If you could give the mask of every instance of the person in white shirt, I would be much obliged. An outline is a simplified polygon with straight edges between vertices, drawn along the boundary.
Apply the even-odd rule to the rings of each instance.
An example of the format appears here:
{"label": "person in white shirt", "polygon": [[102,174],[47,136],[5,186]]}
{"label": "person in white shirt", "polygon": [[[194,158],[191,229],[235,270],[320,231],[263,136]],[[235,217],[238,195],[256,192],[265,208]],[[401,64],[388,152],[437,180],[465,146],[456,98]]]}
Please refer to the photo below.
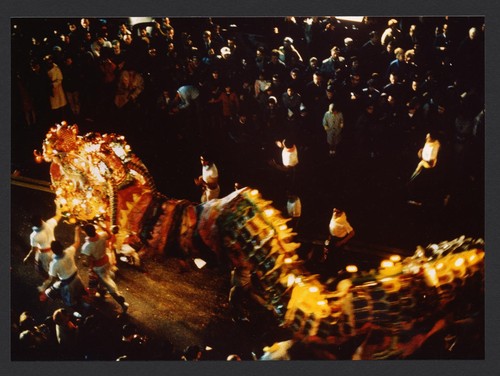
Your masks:
{"label": "person in white shirt", "polygon": [[202,167],[202,175],[195,179],[195,184],[202,187],[203,191],[201,198],[202,203],[210,200],[218,198],[220,194],[220,187],[218,183],[219,177],[217,168],[214,162],[205,156],[200,156],[200,160]]}
{"label": "person in white shirt", "polygon": [[32,232],[30,235],[30,244],[31,248],[30,250],[23,260],[23,264],[27,262],[33,253],[35,256],[35,269],[42,275],[43,279],[48,277],[49,266],[54,254],[51,249],[51,242],[55,240],[54,231],[61,217],[61,213],[57,211],[55,216],[45,221],[43,221],[39,214],[32,217]]}
{"label": "person in white shirt", "polygon": [[410,181],[414,180],[420,173],[424,168],[427,169],[433,168],[437,165],[437,160],[440,147],[440,143],[430,132],[426,136],[426,140],[423,148],[419,150],[418,155],[421,160],[418,164],[416,169],[412,175]]}
{"label": "person in white shirt", "polygon": [[335,207],[329,224],[329,235],[324,244],[323,257],[325,261],[331,252],[335,249],[337,250],[335,257],[334,264],[336,267],[342,263],[344,257],[342,248],[348,241],[354,237],[355,233],[354,229],[347,220],[346,212]]}
{"label": "person in white shirt", "polygon": [[80,245],[80,226],[75,226],[74,241],[72,245],[65,249],[59,241],[55,240],[51,242],[51,247],[54,254],[54,257],[50,264],[48,273],[49,277],[44,282],[38,289],[40,293],[44,292],[51,299],[61,298],[66,306],[71,307],[75,307],[82,297],[87,295],[81,279],[78,274],[78,270],[75,261],[75,255],[76,251]]}
{"label": "person in white shirt", "polygon": [[293,167],[299,164],[298,151],[296,145],[291,141],[286,139],[281,142],[277,142],[277,145],[282,148],[282,160],[283,166],[288,168]]}
{"label": "person in white shirt", "polygon": [[82,246],[81,254],[85,257],[85,261],[89,264],[92,270],[99,277],[99,282],[103,284],[110,294],[121,307],[123,314],[127,312],[129,305],[125,300],[125,298],[121,295],[115,282],[113,279],[114,274],[106,251],[106,244],[111,235],[110,233],[102,231],[97,232],[95,226],[91,224],[86,224],[83,229],[86,235],[85,242]]}
{"label": "person in white shirt", "polygon": [[336,247],[340,247],[344,245],[354,236],[355,232],[354,230],[347,220],[346,213],[340,209],[334,208],[332,216],[329,224],[330,240],[333,240]]}
{"label": "person in white shirt", "polygon": [[296,167],[299,163],[298,150],[295,144],[290,137],[281,141],[276,141],[276,145],[282,149],[281,155],[282,159],[282,165],[280,165],[273,159],[270,164],[279,170],[286,172],[286,186],[290,188],[293,186],[295,181]]}

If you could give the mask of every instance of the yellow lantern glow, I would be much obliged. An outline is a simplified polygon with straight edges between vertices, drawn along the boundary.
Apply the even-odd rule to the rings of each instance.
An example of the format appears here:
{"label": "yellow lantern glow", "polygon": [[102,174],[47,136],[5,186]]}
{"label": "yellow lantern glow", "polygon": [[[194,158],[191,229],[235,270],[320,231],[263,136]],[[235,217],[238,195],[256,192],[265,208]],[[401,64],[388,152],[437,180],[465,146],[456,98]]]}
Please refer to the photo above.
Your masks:
{"label": "yellow lantern glow", "polygon": [[394,266],[394,262],[390,260],[383,260],[381,263],[381,267],[384,268],[389,268]]}
{"label": "yellow lantern glow", "polygon": [[426,283],[430,286],[435,286],[438,284],[438,280],[436,271],[435,269],[431,267],[427,267],[424,271],[424,275]]}
{"label": "yellow lantern glow", "polygon": [[347,265],[345,269],[347,272],[351,273],[355,273],[359,270],[358,269],[356,265]]}
{"label": "yellow lantern glow", "polygon": [[274,209],[270,208],[268,209],[267,209],[264,211],[265,215],[269,217],[273,215],[274,213]]}
{"label": "yellow lantern glow", "polygon": [[399,255],[391,255],[390,257],[390,261],[394,262],[395,263],[401,261],[401,256]]}
{"label": "yellow lantern glow", "polygon": [[454,265],[455,268],[459,268],[463,265],[464,265],[465,260],[463,259],[465,258],[460,257],[455,260]]}

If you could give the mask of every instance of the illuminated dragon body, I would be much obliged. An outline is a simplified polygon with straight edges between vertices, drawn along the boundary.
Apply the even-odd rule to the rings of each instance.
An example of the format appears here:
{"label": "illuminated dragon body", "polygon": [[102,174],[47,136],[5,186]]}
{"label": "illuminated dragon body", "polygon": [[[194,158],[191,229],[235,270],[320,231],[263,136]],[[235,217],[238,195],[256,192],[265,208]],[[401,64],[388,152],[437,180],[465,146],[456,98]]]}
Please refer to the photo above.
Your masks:
{"label": "illuminated dragon body", "polygon": [[56,202],[68,222],[97,221],[117,230],[114,247],[118,250],[127,243],[141,249],[145,254],[162,254],[176,247],[188,258],[207,257],[236,266],[244,264],[250,265],[259,282],[258,294],[277,315],[283,325],[294,332],[293,342],[304,344],[316,352],[318,358],[339,358],[338,348],[351,346],[350,359],[389,359],[410,357],[434,333],[450,325],[454,320],[471,318],[483,307],[471,306],[469,296],[482,296],[484,276],[484,245],[482,241],[462,238],[418,249],[413,256],[387,264],[369,272],[345,274],[334,286],[326,285],[305,269],[296,252],[300,245],[292,240],[294,235],[280,213],[254,189],[242,188],[225,197],[197,205],[185,200],[170,199],[158,192],[147,169],[127,144],[123,136],[90,133],[80,137],[77,127],[62,123],[50,129],[44,142],[42,154],[35,153],[37,160],[51,162],[50,174]]}

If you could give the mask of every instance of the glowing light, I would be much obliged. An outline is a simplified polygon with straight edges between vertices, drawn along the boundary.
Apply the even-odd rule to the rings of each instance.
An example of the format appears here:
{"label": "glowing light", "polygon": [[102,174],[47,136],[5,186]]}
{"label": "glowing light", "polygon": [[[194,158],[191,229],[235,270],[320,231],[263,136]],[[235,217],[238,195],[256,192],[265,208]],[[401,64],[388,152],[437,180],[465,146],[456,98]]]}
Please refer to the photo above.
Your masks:
{"label": "glowing light", "polygon": [[[421,258],[424,257],[425,253],[423,248],[419,246],[418,248],[417,246],[417,249],[415,253],[415,255],[417,258]],[[432,246],[431,247],[432,249]]]}
{"label": "glowing light", "polygon": [[287,225],[285,224],[284,224],[280,226],[279,229],[279,230],[284,231],[287,229]]}
{"label": "glowing light", "polygon": [[389,268],[394,266],[394,263],[390,260],[383,260],[381,263],[381,267],[384,268]]}
{"label": "glowing light", "polygon": [[62,205],[66,205],[67,204],[67,200],[63,197],[60,197],[59,199],[59,203]]}
{"label": "glowing light", "polygon": [[289,274],[291,275],[288,275],[287,283],[287,287],[289,287],[293,285],[295,282],[296,284],[296,279],[294,275],[293,274]]}
{"label": "glowing light", "polygon": [[77,198],[73,198],[72,203],[75,207],[76,206],[80,205],[82,201],[81,200]]}
{"label": "glowing light", "polygon": [[401,261],[401,256],[399,255],[391,255],[390,258],[391,261],[395,263]]}
{"label": "glowing light", "polygon": [[328,303],[324,300],[319,300],[321,301],[317,301],[317,305],[323,306],[327,304]]}
{"label": "glowing light", "polygon": [[293,261],[293,259],[291,258],[285,258],[284,261],[285,264],[291,264]]}
{"label": "glowing light", "polygon": [[88,144],[84,146],[83,150],[87,153],[91,153],[99,151],[100,147],[100,145],[98,144]]}
{"label": "glowing light", "polygon": [[318,292],[319,291],[318,287],[313,286],[309,288],[309,292],[314,293]]}
{"label": "glowing light", "polygon": [[264,211],[265,215],[269,217],[273,215],[274,213],[274,209],[270,208],[268,209],[267,209]]}
{"label": "glowing light", "polygon": [[359,270],[358,269],[356,265],[347,265],[345,269],[347,272],[351,273],[355,273]]}
{"label": "glowing light", "polygon": [[112,149],[114,152],[118,157],[123,159],[126,155],[126,151],[124,149],[121,145],[117,145],[117,146],[112,147]]}
{"label": "glowing light", "polygon": [[445,265],[441,262],[437,264],[435,268],[437,269],[435,270],[441,270],[444,266]]}
{"label": "glowing light", "polygon": [[409,267],[409,271],[413,274],[418,274],[420,271],[420,266],[416,265],[413,265]]}
{"label": "glowing light", "polygon": [[436,270],[433,268],[426,268],[425,270],[425,274],[426,280],[429,285],[434,286],[438,284],[438,280]]}
{"label": "glowing light", "polygon": [[390,282],[394,279],[390,277],[386,277],[388,278],[384,278],[380,280],[383,284],[384,283]]}
{"label": "glowing light", "polygon": [[194,261],[195,264],[198,268],[199,269],[203,268],[206,264],[207,263],[203,260],[199,258],[195,258]]}
{"label": "glowing light", "polygon": [[472,254],[469,258],[468,262],[469,261],[470,262],[474,262],[474,260],[475,260],[477,256],[474,254]]}
{"label": "glowing light", "polygon": [[256,189],[252,189],[254,190],[251,190],[250,194],[251,196],[255,196],[259,194],[259,191]]}
{"label": "glowing light", "polygon": [[459,258],[455,261],[454,266],[457,268],[461,267],[464,263],[465,262],[464,258],[461,257]]}

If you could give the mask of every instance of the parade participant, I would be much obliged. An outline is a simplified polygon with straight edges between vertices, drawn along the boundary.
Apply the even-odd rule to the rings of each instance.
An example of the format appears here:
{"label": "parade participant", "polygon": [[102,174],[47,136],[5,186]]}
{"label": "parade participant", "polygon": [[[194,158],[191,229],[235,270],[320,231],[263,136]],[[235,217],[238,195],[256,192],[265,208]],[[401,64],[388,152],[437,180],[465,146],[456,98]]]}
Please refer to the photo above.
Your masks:
{"label": "parade participant", "polygon": [[80,226],[75,226],[74,241],[72,245],[65,249],[59,241],[55,240],[51,242],[51,247],[54,254],[54,257],[50,264],[48,273],[50,277],[38,288],[40,292],[44,291],[47,296],[52,299],[61,298],[66,306],[74,308],[78,304],[80,300],[86,293],[75,262],[75,255],[76,251],[80,245]]}
{"label": "parade participant", "polygon": [[287,192],[287,202],[286,207],[288,216],[291,218],[290,227],[295,231],[297,231],[301,215],[302,209],[301,201],[299,197],[295,193],[291,192]]}
{"label": "parade participant", "polygon": [[106,250],[107,241],[110,237],[110,234],[106,232],[97,232],[95,226],[91,224],[87,224],[83,228],[86,235],[85,242],[82,246],[81,254],[86,257],[86,263],[88,263],[91,269],[99,277],[99,282],[103,284],[110,294],[121,307],[123,314],[127,312],[129,305],[125,300],[125,299],[119,292],[116,284],[113,278],[113,274]]}
{"label": "parade participant", "polygon": [[54,217],[51,218],[44,222],[39,214],[32,217],[32,232],[30,235],[30,243],[31,249],[22,261],[26,263],[32,254],[35,253],[35,269],[46,279],[48,276],[49,266],[53,257],[53,253],[50,246],[51,242],[55,240],[54,231],[61,217],[61,213],[57,211]]}
{"label": "parade participant", "polygon": [[327,260],[331,252],[335,249],[339,252],[335,255],[334,266],[337,267],[342,262],[343,254],[343,248],[345,245],[355,234],[354,230],[347,220],[346,212],[335,207],[329,224],[329,235],[324,244],[324,259]]}
{"label": "parade participant", "polygon": [[436,167],[438,154],[440,147],[440,143],[430,132],[426,136],[426,141],[423,148],[419,150],[418,155],[421,160],[418,164],[416,169],[412,175],[410,181],[414,180],[420,173],[424,168],[428,169]]}
{"label": "parade participant", "polygon": [[201,202],[205,202],[219,197],[220,191],[220,187],[218,183],[218,170],[214,162],[203,155],[199,157],[202,167],[202,175],[195,179],[195,184],[202,187],[203,191],[201,198]]}
{"label": "parade participant", "polygon": [[276,144],[278,147],[282,148],[282,162],[284,167],[288,168],[292,168],[296,166],[299,162],[298,155],[298,151],[296,146],[294,142],[289,138],[282,141],[277,141]]}
{"label": "parade participant", "polygon": [[287,188],[291,188],[294,184],[295,180],[296,168],[299,162],[298,153],[298,149],[291,137],[287,138],[282,141],[276,141],[277,146],[282,149],[281,155],[282,163],[281,165],[277,163],[274,159],[270,161],[270,165],[286,173],[286,177],[285,182]]}

